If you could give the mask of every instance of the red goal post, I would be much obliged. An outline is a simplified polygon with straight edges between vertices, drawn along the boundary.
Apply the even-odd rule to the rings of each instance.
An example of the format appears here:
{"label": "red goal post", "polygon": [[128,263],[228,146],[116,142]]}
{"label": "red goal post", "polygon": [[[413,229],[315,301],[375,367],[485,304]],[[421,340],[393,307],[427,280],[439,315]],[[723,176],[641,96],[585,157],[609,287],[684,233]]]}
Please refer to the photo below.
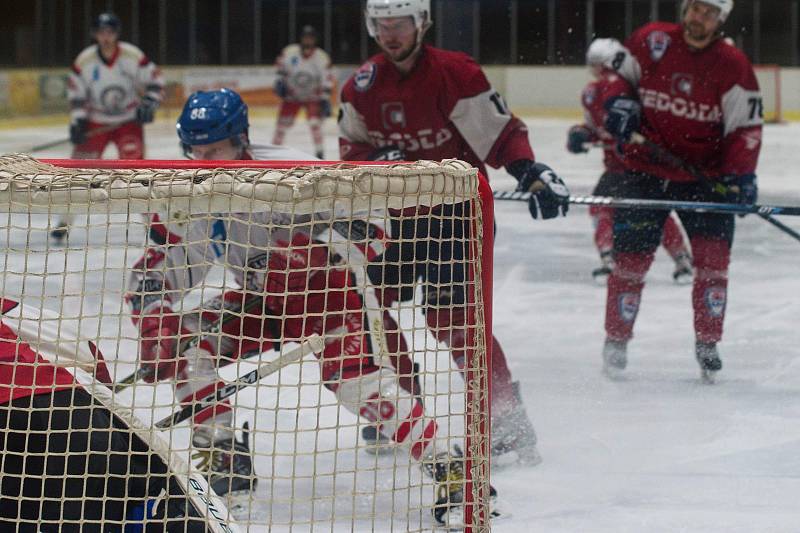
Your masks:
{"label": "red goal post", "polygon": [[[464,203],[470,231],[466,241],[467,358],[461,378],[448,349],[429,336],[419,298],[381,311],[394,313],[400,331],[407,336],[410,357],[419,364],[425,417],[438,422],[443,443],[458,444],[464,448],[464,524],[452,524],[468,531],[488,531],[490,402],[493,201],[489,186],[477,170],[459,161],[377,164],[244,161],[240,162],[36,160],[23,155],[0,156],[0,239],[6,262],[0,281],[1,294],[47,316],[57,335],[53,342],[25,339],[32,348],[42,350],[48,360],[77,373],[92,372],[92,361],[53,358],[47,349],[63,341],[90,342],[100,348],[112,377],[119,379],[137,367],[138,332],[131,325],[131,312],[123,303],[126,280],[145,248],[145,241],[154,223],[149,214],[160,213],[163,219],[186,225],[196,216],[205,217],[264,212],[309,216],[317,226],[333,220],[364,220],[388,228],[389,216],[424,218],[442,216],[434,207]],[[242,530],[277,527],[332,528],[346,523],[354,529],[425,531],[436,527],[430,516],[435,501],[434,484],[417,471],[398,445],[381,455],[368,454],[358,432],[366,423],[342,408],[323,384],[314,358],[307,358],[236,393],[234,425],[238,431],[248,419],[258,487],[248,498],[248,512],[239,517],[229,511],[224,518]],[[110,405],[125,417],[131,417],[140,432],[179,407],[169,386],[140,382],[111,398]],[[152,433],[160,441],[166,463],[187,477],[199,474],[190,463],[193,448],[186,425]],[[202,314],[208,299],[228,289],[233,278],[223,272],[196,287],[184,297]],[[346,255],[341,258],[354,275],[359,293],[374,290],[364,264]],[[47,237],[59,214],[72,215],[67,240],[59,246]],[[221,379],[231,381],[253,366],[243,359],[219,370]],[[383,332],[372,330],[372,352],[376,357],[388,355],[375,337]],[[366,243],[355,237],[344,246],[361,247]],[[71,326],[76,337],[57,338]]]}

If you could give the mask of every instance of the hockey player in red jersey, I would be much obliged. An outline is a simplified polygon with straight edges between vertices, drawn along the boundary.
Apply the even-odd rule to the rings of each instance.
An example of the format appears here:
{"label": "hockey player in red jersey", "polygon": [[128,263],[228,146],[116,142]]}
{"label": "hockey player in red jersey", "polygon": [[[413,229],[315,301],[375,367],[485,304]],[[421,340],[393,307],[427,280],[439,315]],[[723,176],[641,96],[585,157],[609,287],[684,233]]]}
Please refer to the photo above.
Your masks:
{"label": "hockey player in red jersey", "polygon": [[[624,179],[624,166],[612,136],[603,127],[606,114],[604,103],[612,96],[633,94],[631,87],[614,69],[613,62],[617,54],[624,51],[624,47],[616,39],[598,38],[593,41],[587,51],[586,60],[594,79],[583,90],[581,97],[585,120],[583,124],[573,126],[568,133],[567,150],[576,154],[588,152],[587,144],[594,143],[602,145],[604,152],[604,172],[593,192],[595,196],[623,197],[620,187]],[[593,205],[588,209],[595,229],[594,240],[600,254],[601,266],[591,272],[596,282],[605,283],[613,267],[613,208]],[[673,279],[678,284],[690,283],[692,278],[691,257],[684,240],[677,216],[671,213],[665,221],[661,243],[675,263]]]}
{"label": "hockey player in red jersey", "polygon": [[[389,0],[368,0],[365,14],[368,31],[383,51],[358,69],[343,87],[340,105],[340,155],[346,160],[405,159],[409,160],[459,158],[485,171],[485,164],[497,168],[503,166],[518,179],[520,190],[534,191],[528,207],[533,217],[551,218],[567,212],[569,194],[562,180],[546,165],[535,162],[525,125],[509,111],[503,99],[490,85],[480,67],[468,55],[438,49],[423,43],[423,37],[432,24],[429,0],[410,0],[402,3]],[[458,249],[415,249],[411,239],[440,231],[444,234],[468,232],[469,228],[461,215],[464,205],[438,207],[442,224],[420,224],[412,217],[390,218],[392,238],[406,241],[389,244],[383,265],[370,272],[376,285],[394,285],[398,290],[384,290],[383,304],[390,307],[395,301],[413,299],[412,285],[419,276],[424,280],[425,315],[428,328],[437,339],[449,346],[456,365],[463,366],[466,318],[463,285],[466,275],[463,263],[466,251]],[[540,462],[535,433],[498,342],[493,338],[492,375],[492,448],[495,455],[510,454],[530,463]],[[454,267],[440,265],[455,260]]]}
{"label": "hockey player in red jersey", "polygon": [[[733,6],[732,0],[683,0],[681,24],[654,22],[635,31],[626,43],[627,49],[615,61],[618,72],[638,90],[638,99],[622,96],[607,101],[606,129],[624,145],[626,178],[625,193],[629,197],[701,201],[722,201],[751,204],[757,200],[756,167],[761,145],[762,105],[758,84],[752,66],[744,54],[723,40],[720,29]],[[679,214],[691,242],[695,273],[692,297],[697,358],[704,379],[711,381],[722,366],[717,346],[722,337],[727,298],[728,270],[734,227],[734,216],[684,211]],[[614,219],[614,248],[616,267],[609,279],[606,312],[607,337],[603,352],[605,368],[615,374],[626,367],[626,348],[632,333],[646,273],[652,261],[666,216],[665,212],[633,209],[616,211]],[[648,141],[644,143],[629,142],[638,130]],[[678,165],[666,152],[684,161]],[[697,172],[687,170],[690,164]]]}

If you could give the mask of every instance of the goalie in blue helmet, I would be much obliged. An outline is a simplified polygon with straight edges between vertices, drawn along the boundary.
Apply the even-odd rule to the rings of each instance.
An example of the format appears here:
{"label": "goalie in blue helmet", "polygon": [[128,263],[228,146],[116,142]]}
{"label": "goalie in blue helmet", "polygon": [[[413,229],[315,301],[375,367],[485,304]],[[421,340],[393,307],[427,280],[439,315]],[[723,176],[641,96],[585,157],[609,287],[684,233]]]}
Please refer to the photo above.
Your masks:
{"label": "goalie in blue helmet", "polygon": [[197,160],[282,160],[305,161],[314,159],[312,156],[291,148],[266,144],[254,145],[250,143],[249,134],[248,106],[237,92],[227,88],[211,91],[199,91],[190,95],[181,113],[176,126],[182,149],[186,157]]}

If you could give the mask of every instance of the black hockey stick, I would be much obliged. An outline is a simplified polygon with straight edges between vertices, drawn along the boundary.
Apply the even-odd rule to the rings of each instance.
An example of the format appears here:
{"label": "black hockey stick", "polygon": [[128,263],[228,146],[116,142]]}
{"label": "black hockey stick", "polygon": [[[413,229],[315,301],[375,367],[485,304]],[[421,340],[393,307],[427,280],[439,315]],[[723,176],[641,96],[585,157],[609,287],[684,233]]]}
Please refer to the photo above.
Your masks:
{"label": "black hockey stick", "polygon": [[[215,334],[220,332],[223,326],[232,320],[238,317],[238,315],[254,308],[264,300],[261,297],[256,295],[246,298],[245,304],[237,313],[232,310],[220,309],[220,318],[209,330],[200,332],[180,344],[176,354],[181,354],[188,349],[196,346],[204,335]],[[155,375],[155,367],[140,367],[135,371],[111,386],[112,390],[116,393],[121,392],[141,380],[150,378]]]}
{"label": "black hockey stick", "polygon": [[[657,158],[661,159],[668,163],[683,169],[693,176],[699,183],[706,187],[709,191],[724,194],[724,191],[719,189],[720,184],[715,184],[696,168],[676,155],[646,138],[645,136],[638,132],[631,135],[631,143],[644,146],[653,151]],[[800,234],[796,231],[774,218],[771,214],[786,214],[788,213],[767,212],[759,210],[760,211],[751,211],[782,231],[800,242]]]}
{"label": "black hockey stick", "polygon": [[318,335],[314,334],[307,338],[296,348],[272,361],[262,364],[257,368],[241,376],[237,380],[230,382],[221,382],[225,384],[214,392],[199,400],[193,401],[172,414],[157,422],[154,426],[160,429],[165,429],[173,426],[193,416],[197,413],[214,405],[233,395],[238,391],[255,383],[294,362],[299,361],[309,353],[322,351],[324,347],[324,340]]}
{"label": "black hockey stick", "polygon": [[[33,146],[25,153],[32,153],[56,147],[71,142],[71,138],[68,137]],[[121,124],[108,125],[100,127],[87,133],[87,139],[110,132],[136,121],[129,121]]]}
{"label": "black hockey stick", "polygon": [[[585,205],[593,205],[616,208],[691,211],[730,214],[770,214],[796,216],[800,216],[800,206],[783,206],[735,204],[707,202],[700,202],[642,199],[605,197],[599,196],[571,196],[569,200],[570,204]],[[493,191],[494,199],[503,200],[527,201],[535,193],[514,191]]]}

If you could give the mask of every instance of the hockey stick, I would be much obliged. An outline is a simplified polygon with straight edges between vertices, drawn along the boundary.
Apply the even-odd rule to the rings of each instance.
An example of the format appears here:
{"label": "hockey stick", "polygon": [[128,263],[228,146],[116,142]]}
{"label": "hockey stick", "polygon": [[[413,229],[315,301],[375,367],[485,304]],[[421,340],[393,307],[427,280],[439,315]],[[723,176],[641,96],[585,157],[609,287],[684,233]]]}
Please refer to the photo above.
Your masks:
{"label": "hockey stick", "polygon": [[[571,204],[633,209],[645,209],[687,211],[733,214],[770,214],[794,216],[800,216],[800,206],[779,206],[752,204],[736,204],[705,202],[677,201],[644,199],[618,198],[595,196],[571,196],[569,200]],[[510,200],[527,202],[534,193],[514,191],[493,191],[493,197],[498,200]]]}
{"label": "hockey stick", "polygon": [[[179,345],[177,353],[181,354],[188,349],[196,346],[204,335],[219,333],[224,325],[236,318],[240,314],[250,310],[254,308],[263,301],[260,297],[253,296],[246,299],[244,306],[237,312],[233,312],[232,310],[220,309],[220,319],[216,321],[213,327],[206,331],[199,332]],[[121,392],[141,380],[153,377],[155,374],[155,369],[151,367],[139,367],[137,370],[115,383],[111,387],[114,392]]]}
{"label": "hockey stick", "polygon": [[[66,144],[71,143],[71,138],[67,137],[31,147],[26,153],[33,153]],[[136,121],[129,121],[121,124],[103,126],[89,132],[87,132],[87,139],[110,132]]]}
{"label": "hockey stick", "polygon": [[296,348],[272,361],[262,364],[257,368],[241,376],[237,380],[230,382],[220,381],[225,384],[214,392],[203,398],[187,405],[156,423],[155,428],[164,429],[174,426],[193,416],[197,413],[216,404],[233,395],[238,391],[255,383],[292,363],[299,361],[309,353],[322,351],[324,347],[324,342],[321,336],[314,334],[306,339]]}
{"label": "hockey stick", "polygon": [[[690,174],[711,192],[725,192],[718,190],[717,186],[696,168],[676,155],[653,142],[640,133],[636,132],[631,135],[631,143],[641,145],[646,147],[653,151],[657,157],[662,159],[672,165],[682,168]],[[770,212],[759,211],[754,212],[771,224],[800,242],[800,234],[788,226],[773,218]],[[774,213],[777,214],[787,214],[785,213]]]}
{"label": "hockey stick", "polygon": [[169,443],[159,433],[155,432],[136,416],[130,408],[121,405],[114,397],[108,388],[99,385],[95,378],[79,368],[73,368],[69,370],[89,394],[111,413],[127,425],[131,432],[144,442],[152,452],[159,456],[166,466],[170,476],[178,483],[187,499],[197,513],[195,519],[204,520],[210,533],[238,533],[241,529],[227,518],[230,514],[225,503],[210,487],[205,478],[196,471],[172,450]]}

